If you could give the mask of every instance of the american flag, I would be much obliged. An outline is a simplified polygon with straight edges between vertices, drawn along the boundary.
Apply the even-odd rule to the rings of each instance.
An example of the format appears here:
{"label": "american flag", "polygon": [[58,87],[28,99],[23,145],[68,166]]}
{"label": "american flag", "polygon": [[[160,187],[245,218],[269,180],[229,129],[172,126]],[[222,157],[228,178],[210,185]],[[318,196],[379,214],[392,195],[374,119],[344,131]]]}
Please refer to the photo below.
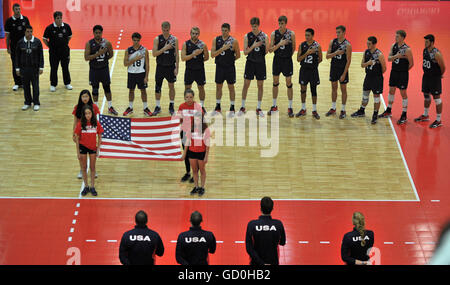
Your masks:
{"label": "american flag", "polygon": [[164,160],[169,161],[180,160],[182,156],[180,145],[180,122],[178,118],[167,117],[153,118],[123,118],[104,115],[99,115],[100,122],[104,130],[102,136],[102,140],[99,157],[104,158],[130,159],[149,160]]}

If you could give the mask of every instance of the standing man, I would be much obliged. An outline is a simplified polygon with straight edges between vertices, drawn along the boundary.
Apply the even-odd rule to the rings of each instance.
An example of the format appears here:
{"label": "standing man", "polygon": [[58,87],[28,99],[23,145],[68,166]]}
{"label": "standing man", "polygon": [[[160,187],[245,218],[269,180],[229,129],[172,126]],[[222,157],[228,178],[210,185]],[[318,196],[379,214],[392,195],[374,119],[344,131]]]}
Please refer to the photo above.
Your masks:
{"label": "standing man", "polygon": [[184,78],[185,90],[191,89],[192,83],[196,81],[199,92],[199,97],[200,103],[204,112],[207,113],[204,107],[205,93],[204,85],[206,84],[206,78],[205,74],[204,61],[207,61],[209,58],[209,54],[207,46],[204,42],[199,39],[200,31],[199,27],[192,27],[190,34],[191,38],[184,43],[182,47],[181,56],[181,60],[186,62],[186,66]]}
{"label": "standing man", "polygon": [[101,25],[94,25],[93,30],[94,38],[88,41],[85,46],[85,52],[84,56],[86,61],[89,61],[89,82],[92,87],[92,93],[94,102],[98,107],[99,88],[101,82],[108,104],[108,114],[119,115],[112,105],[112,96],[110,86],[111,83],[109,71],[109,61],[113,56],[113,51],[112,44],[106,39],[102,38],[103,28]]}
{"label": "standing man", "polygon": [[258,220],[253,220],[248,223],[246,235],[246,249],[251,259],[250,265],[279,265],[278,245],[284,246],[286,242],[286,237],[284,227],[281,221],[274,219],[270,215],[273,209],[273,200],[269,197],[265,197],[261,199],[261,210],[262,214]]}
{"label": "standing man", "polygon": [[407,119],[407,109],[408,103],[407,92],[407,88],[409,80],[409,70],[414,66],[412,52],[409,46],[404,41],[407,33],[403,30],[397,30],[395,40],[396,42],[392,45],[388,60],[392,62],[392,67],[389,80],[389,86],[388,105],[384,113],[379,116],[383,118],[392,117],[391,111],[392,105],[394,101],[396,89],[398,88],[402,97],[402,114],[400,118],[396,123],[400,125],[406,123]]}
{"label": "standing man", "polygon": [[346,116],[345,108],[347,99],[347,84],[349,80],[348,72],[351,61],[352,52],[352,48],[348,40],[345,38],[346,30],[345,26],[341,25],[336,28],[336,32],[337,38],[331,41],[326,55],[327,60],[331,58],[330,78],[332,89],[332,106],[325,116],[336,115],[336,106],[338,83],[339,81],[342,95],[342,106],[339,118],[343,120]]}
{"label": "standing man", "polygon": [[216,240],[214,234],[211,232],[203,230],[200,225],[202,221],[202,215],[197,210],[191,214],[190,221],[192,226],[190,230],[179,234],[176,247],[176,260],[181,265],[209,265],[209,260],[208,253],[214,254],[216,249]]}
{"label": "standing man", "polygon": [[301,86],[301,95],[302,107],[295,117],[306,116],[306,95],[307,85],[309,82],[312,100],[312,114],[315,119],[321,119],[317,111],[317,87],[320,83],[320,79],[319,75],[318,66],[322,61],[322,49],[319,43],[314,40],[314,31],[311,27],[305,30],[305,41],[300,44],[298,53],[297,54],[297,60],[301,66],[299,74],[299,82]]}
{"label": "standing man", "polygon": [[149,69],[149,53],[147,49],[139,43],[142,37],[138,32],[132,34],[133,45],[125,51],[124,60],[124,66],[128,67],[128,80],[127,87],[129,90],[129,106],[122,115],[124,116],[133,113],[134,91],[137,85],[141,92],[141,96],[143,104],[143,111],[146,116],[152,116],[152,112],[148,108],[146,88],[147,88]]}
{"label": "standing man", "polygon": [[294,113],[292,108],[293,100],[292,78],[293,72],[293,64],[292,57],[295,51],[296,44],[294,32],[286,28],[287,22],[287,16],[280,16],[278,19],[279,28],[273,32],[272,31],[269,52],[275,52],[273,60],[273,68],[272,72],[273,76],[273,103],[271,108],[268,112],[269,117],[272,112],[278,112],[277,101],[278,94],[279,76],[281,72],[285,76],[287,89],[287,94],[289,102],[288,113],[288,117],[293,117]]}
{"label": "standing man", "polygon": [[227,23],[223,23],[221,27],[222,35],[215,38],[212,43],[211,53],[211,57],[215,58],[216,70],[215,78],[216,86],[216,106],[214,112],[211,114],[221,113],[221,103],[223,82],[226,80],[228,85],[230,100],[230,116],[234,116],[235,110],[235,92],[236,74],[235,61],[240,58],[240,48],[237,40],[230,36],[230,25]]}
{"label": "standing man", "polygon": [[161,238],[158,233],[152,230],[147,227],[148,218],[146,213],[142,210],[137,212],[135,219],[136,225],[134,229],[124,233],[121,240],[119,250],[119,256],[120,262],[124,265],[154,265],[154,257],[155,255],[162,257],[164,253],[164,246]]}
{"label": "standing man", "polygon": [[162,84],[164,79],[168,81],[170,105],[169,103],[169,112],[172,116],[174,112],[175,89],[174,84],[176,81],[179,66],[178,39],[174,36],[170,34],[170,22],[162,22],[162,33],[154,39],[152,54],[156,59],[157,65],[155,75],[155,98],[156,106],[152,114],[155,116],[161,112],[160,101]]}
{"label": "standing man", "polygon": [[363,85],[363,90],[362,101],[360,109],[351,115],[351,117],[365,117],[365,109],[369,101],[370,92],[372,92],[374,97],[374,110],[372,118],[371,124],[376,124],[380,105],[380,96],[382,96],[383,88],[383,80],[384,82],[383,74],[386,70],[386,64],[384,56],[380,50],[376,48],[377,38],[372,36],[367,39],[367,45],[368,49],[364,53],[361,64],[361,67],[365,69],[366,74]]}
{"label": "standing man", "polygon": [[266,34],[259,29],[260,21],[258,17],[254,17],[249,22],[253,30],[244,36],[244,53],[247,57],[244,76],[244,85],[242,91],[242,105],[238,114],[238,115],[242,115],[246,113],[245,104],[248,91],[251,82],[256,76],[258,92],[258,103],[256,111],[257,116],[265,117],[261,109],[261,105],[263,96],[263,85],[266,78],[266,72],[265,55],[267,54],[269,45],[269,40]]}
{"label": "standing man", "polygon": [[21,8],[19,4],[15,3],[12,8],[14,13],[12,17],[6,20],[5,25],[6,41],[7,51],[9,55],[10,53],[12,64],[12,72],[15,84],[12,88],[13,92],[19,90],[17,89],[22,87],[22,78],[17,75],[16,69],[19,68],[15,65],[16,63],[16,56],[15,54],[18,41],[25,36],[25,27],[31,25],[27,17],[21,14]]}
{"label": "standing man", "polygon": [[436,105],[436,112],[437,114],[436,119],[430,126],[430,128],[436,128],[442,126],[441,118],[442,108],[443,108],[440,96],[442,92],[442,84],[441,80],[445,71],[445,65],[442,54],[440,52],[434,45],[435,41],[434,35],[429,34],[424,37],[425,41],[425,48],[423,51],[423,66],[422,91],[425,97],[424,104],[424,114],[414,120],[417,122],[429,121],[428,111],[431,104],[431,95],[432,95]]}
{"label": "standing man", "polygon": [[49,49],[49,55],[51,71],[50,72],[50,91],[55,93],[58,80],[57,72],[60,61],[61,63],[64,84],[67,90],[71,90],[74,88],[70,85],[71,79],[69,70],[70,52],[69,42],[72,36],[72,32],[70,26],[62,21],[62,12],[58,11],[53,13],[54,23],[50,24],[45,30],[43,37],[43,42]]}
{"label": "standing man", "polygon": [[[43,72],[44,64],[43,49],[41,41],[33,36],[33,28],[29,25],[25,27],[25,37],[19,40],[17,44],[15,53],[16,59],[15,58],[16,74],[22,78],[25,102],[21,110],[26,110],[31,107],[31,102],[35,106],[33,107],[34,111],[38,111],[40,108],[39,93],[39,77]],[[31,95],[31,84],[33,88],[33,95]]]}

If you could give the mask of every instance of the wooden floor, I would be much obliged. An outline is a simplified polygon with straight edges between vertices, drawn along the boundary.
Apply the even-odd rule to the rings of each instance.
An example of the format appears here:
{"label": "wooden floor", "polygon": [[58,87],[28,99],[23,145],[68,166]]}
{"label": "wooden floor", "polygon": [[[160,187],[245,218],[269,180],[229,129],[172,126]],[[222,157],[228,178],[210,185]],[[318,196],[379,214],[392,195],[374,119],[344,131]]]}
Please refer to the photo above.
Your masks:
{"label": "wooden floor", "polygon": [[[273,158],[261,157],[260,151],[268,147],[230,146],[215,146],[211,148],[207,171],[206,193],[202,198],[217,199],[259,199],[265,194],[277,199],[416,200],[415,196],[388,120],[380,120],[374,127],[370,124],[373,102],[372,97],[367,110],[367,118],[351,119],[349,114],[360,107],[364,71],[360,66],[362,53],[354,53],[349,75],[347,111],[348,118],[340,120],[336,117],[324,117],[331,104],[331,91],[328,79],[329,61],[324,60],[319,69],[321,84],[318,88],[318,110],[321,118],[318,122],[311,117],[311,97],[308,89],[307,105],[308,115],[302,119],[286,117],[287,99],[284,78],[281,76],[278,105],[280,110],[279,139],[279,153]],[[82,181],[76,178],[79,170],[75,147],[71,139],[73,118],[71,113],[81,90],[88,87],[88,64],[83,60],[83,51],[73,50],[71,56],[70,68],[74,90],[68,91],[63,88],[61,70],[57,92],[49,92],[49,75],[48,52],[44,50],[46,61],[44,73],[40,78],[41,94],[41,109],[38,113],[32,110],[22,111],[23,91],[12,92],[11,60],[5,51],[1,51],[0,64],[6,67],[0,71],[0,134],[0,197],[78,197]],[[98,177],[96,187],[100,198],[188,198],[193,184],[180,183],[179,179],[184,173],[184,162],[174,162],[98,159],[97,164]],[[123,65],[123,52],[119,50],[112,77],[113,104],[121,115],[128,104],[128,91],[126,87],[126,69]],[[211,59],[206,64],[206,108],[211,111],[215,105],[214,63]],[[264,87],[263,111],[267,111],[272,103],[272,55],[267,55],[267,78]],[[240,108],[245,58],[237,60],[236,108]],[[294,111],[298,112],[301,105],[298,78],[299,63],[294,62]],[[154,80],[155,62],[152,57],[150,67],[149,98],[150,108],[154,109]],[[182,63],[176,86],[176,107],[182,102],[184,63]],[[252,82],[246,104],[247,110],[254,112],[256,105],[256,82]],[[168,89],[164,82],[162,102],[163,115],[168,115]],[[137,91],[135,103],[135,117],[143,117],[140,95]],[[225,111],[229,108],[228,90],[225,85],[222,107]],[[340,98],[336,108],[340,111]],[[103,98],[99,103],[101,109]]]}

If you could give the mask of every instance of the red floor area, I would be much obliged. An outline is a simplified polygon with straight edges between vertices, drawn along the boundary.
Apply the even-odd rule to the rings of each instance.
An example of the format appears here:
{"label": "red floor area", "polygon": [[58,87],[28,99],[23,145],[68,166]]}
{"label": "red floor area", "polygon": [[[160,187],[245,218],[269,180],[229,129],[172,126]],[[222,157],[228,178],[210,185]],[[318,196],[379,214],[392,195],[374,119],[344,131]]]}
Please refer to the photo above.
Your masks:
{"label": "red floor area", "polygon": [[[222,22],[230,22],[233,33],[240,40],[249,29],[248,21],[253,16],[260,16],[263,30],[268,33],[277,27],[276,19],[281,13],[289,17],[288,27],[297,33],[299,42],[303,40],[303,30],[308,27],[316,28],[316,39],[325,47],[334,36],[334,28],[340,24],[347,25],[348,38],[356,51],[364,51],[367,36],[374,35],[379,38],[379,48],[387,55],[396,29],[405,29],[408,34],[406,41],[413,49],[416,66],[410,71],[409,100],[409,122],[404,126],[394,127],[420,198],[421,202],[363,202],[277,201],[273,216],[282,220],[286,226],[288,243],[280,252],[282,264],[341,264],[339,252],[342,235],[351,229],[351,212],[358,210],[366,215],[368,228],[375,230],[375,246],[381,249],[381,264],[424,264],[430,256],[442,224],[450,218],[450,179],[446,168],[450,155],[450,130],[446,124],[450,121],[450,116],[446,109],[446,94],[450,87],[447,75],[443,78],[444,127],[432,131],[426,125],[413,123],[412,119],[423,111],[423,96],[420,92],[423,36],[432,32],[436,37],[436,44],[448,62],[450,36],[447,31],[450,3],[431,1],[382,1],[381,11],[368,12],[366,1],[224,1],[217,0],[169,1],[110,1],[103,3],[96,1],[80,1],[80,7],[66,5],[65,1],[42,1],[32,9],[23,8],[23,14],[29,16],[37,37],[41,37],[45,26],[52,21],[53,10],[63,10],[65,21],[71,24],[74,34],[71,44],[72,49],[80,49],[91,36],[91,26],[100,23],[105,27],[105,37],[114,42],[123,28],[121,48],[127,46],[132,32],[139,31],[144,35],[143,43],[151,48],[153,38],[160,32],[160,23],[165,20],[171,21],[173,34],[179,37],[181,42],[188,39],[189,28],[197,24],[201,30],[201,38],[210,45],[213,36],[218,35]],[[189,213],[195,210],[201,211],[205,218],[204,228],[212,230],[220,242],[217,253],[210,258],[211,264],[248,264],[244,244],[235,242],[244,240],[246,223],[259,215],[257,201],[181,201],[34,199],[0,199],[0,264],[65,264],[69,258],[66,254],[68,248],[75,247],[81,249],[81,264],[118,264],[118,244],[122,233],[132,227],[134,213],[141,208],[149,212],[150,227],[158,231],[163,238],[166,248],[165,257],[158,259],[157,264],[174,264],[174,242],[179,232],[187,230]],[[393,121],[400,115],[401,104],[397,93]],[[377,177],[372,181],[361,181],[361,183],[376,183],[383,187],[383,177]],[[385,78],[385,96],[390,68],[389,63]],[[431,109],[431,118],[435,117],[434,102]],[[0,48],[6,48],[1,40]],[[34,3],[30,0],[21,2]]]}

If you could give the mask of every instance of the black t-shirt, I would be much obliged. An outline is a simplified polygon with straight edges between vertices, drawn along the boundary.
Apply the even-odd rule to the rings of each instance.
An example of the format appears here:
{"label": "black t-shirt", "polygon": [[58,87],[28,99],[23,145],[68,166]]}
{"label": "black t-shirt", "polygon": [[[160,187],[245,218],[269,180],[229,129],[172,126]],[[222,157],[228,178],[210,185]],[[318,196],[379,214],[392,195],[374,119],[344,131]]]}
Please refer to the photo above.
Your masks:
{"label": "black t-shirt", "polygon": [[249,60],[255,62],[264,62],[265,60],[266,51],[265,40],[267,36],[264,32],[260,31],[261,32],[257,35],[256,36],[253,32],[249,32],[247,35],[248,47],[251,47],[255,41],[259,42],[260,41],[264,43],[259,47],[254,48],[247,56],[247,60]]}
{"label": "black t-shirt", "polygon": [[370,259],[367,253],[368,250],[373,247],[374,243],[374,235],[373,231],[369,230],[365,230],[365,241],[366,241],[364,246],[361,245],[361,241],[362,239],[359,232],[354,228],[353,231],[346,233],[343,238],[341,248],[341,257],[344,262],[349,265],[355,265],[355,260],[366,261]]}
{"label": "black t-shirt", "polygon": [[380,50],[376,49],[373,53],[368,49],[364,52],[364,62],[366,62],[372,60],[376,62],[374,63],[376,64],[365,67],[365,71],[368,77],[378,77],[382,76],[382,69],[381,64],[379,60],[379,56],[382,54]]}
{"label": "black t-shirt", "polygon": [[347,63],[347,54],[346,56],[347,46],[351,43],[346,39],[344,39],[341,43],[336,37],[333,41],[331,51],[332,54],[338,50],[342,50],[345,52],[341,55],[337,55],[332,58],[331,63],[331,67],[340,68],[344,68]]}
{"label": "black t-shirt", "polygon": [[[408,72],[409,68],[409,62],[407,58],[396,58],[392,63],[392,70],[403,72]],[[401,47],[396,43],[395,43],[392,48],[392,55],[396,55],[398,53],[405,55],[407,50],[410,47],[404,43]]]}
{"label": "black t-shirt", "polygon": [[317,49],[317,51],[305,57],[300,63],[302,68],[315,69],[319,68],[318,67],[319,55],[318,50],[319,44],[315,41],[310,45],[305,41],[301,43],[300,48],[301,55],[303,55],[310,49]]}
{"label": "black t-shirt", "polygon": [[423,52],[423,70],[425,75],[432,76],[436,76],[440,77],[441,75],[441,69],[435,58],[436,53],[440,51],[436,48],[433,48],[430,53],[426,47]]}
{"label": "black t-shirt", "polygon": [[16,45],[19,40],[25,36],[25,27],[31,24],[26,16],[21,15],[18,19],[13,16],[11,17],[6,20],[4,29],[5,31],[6,32],[10,34],[10,42],[11,50],[14,51]]}
{"label": "black t-shirt", "polygon": [[141,227],[137,226],[132,230],[125,232],[122,237],[119,248],[119,258],[122,264],[127,265],[154,265],[154,255],[162,256],[164,253],[164,248],[162,240],[158,233],[146,227]]}
{"label": "black t-shirt", "polygon": [[70,26],[66,23],[62,23],[62,24],[59,28],[54,22],[46,27],[43,37],[45,39],[49,42],[49,48],[51,49],[55,49],[59,48],[68,47],[69,38],[72,36],[72,32]]}
{"label": "black t-shirt", "polygon": [[[199,55],[195,56],[191,59],[187,61],[186,62],[186,68],[189,69],[198,70],[203,68],[204,66],[204,54],[203,52]],[[205,45],[203,41],[199,40],[195,43],[190,40],[189,40],[185,42],[186,46],[186,55],[188,55],[192,54],[195,50],[199,49],[203,49]]]}
{"label": "black t-shirt", "polygon": [[176,59],[175,52],[179,52],[175,49],[176,47],[176,37],[172,35],[170,35],[166,40],[163,35],[164,34],[160,34],[158,37],[158,50],[163,48],[167,43],[168,42],[174,47],[157,56],[156,60],[158,65],[165,66],[172,66],[176,63]]}
{"label": "black t-shirt", "polygon": [[[109,61],[108,56],[109,58],[109,52],[107,52],[89,61],[89,65],[91,69],[103,69],[108,67],[109,65]],[[101,49],[99,48],[107,48],[105,43],[107,43],[105,39],[102,39],[99,44],[94,40],[96,39],[92,39],[89,41],[90,49],[90,55],[92,55],[96,53]]]}
{"label": "black t-shirt", "polygon": [[293,49],[291,37],[292,37],[292,33],[291,31],[287,29],[285,33],[283,34],[282,35],[279,29],[275,30],[274,43],[276,46],[281,40],[286,39],[291,41],[286,45],[285,46],[281,46],[274,52],[276,56],[283,57],[292,57],[292,51]]}
{"label": "black t-shirt", "polygon": [[191,227],[190,230],[182,233],[178,236],[176,248],[176,259],[179,264],[184,265],[208,265],[208,253],[215,253],[216,247],[216,240],[213,233],[208,231],[202,230],[201,227]]}
{"label": "black t-shirt", "polygon": [[222,48],[224,44],[230,44],[231,46],[230,48],[224,51],[215,58],[215,63],[222,66],[233,66],[235,62],[235,52],[233,49],[233,44],[235,40],[234,38],[230,36],[225,40],[224,40],[222,36],[217,36],[215,40],[216,42],[216,50],[218,50]]}

